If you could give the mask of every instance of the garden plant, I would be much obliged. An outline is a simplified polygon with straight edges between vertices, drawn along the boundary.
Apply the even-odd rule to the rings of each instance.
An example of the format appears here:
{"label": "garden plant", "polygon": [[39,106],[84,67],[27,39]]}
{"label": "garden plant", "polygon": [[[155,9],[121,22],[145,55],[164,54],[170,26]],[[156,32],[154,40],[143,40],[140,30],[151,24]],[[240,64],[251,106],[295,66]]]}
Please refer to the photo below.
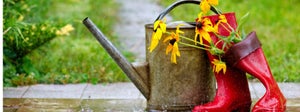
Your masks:
{"label": "garden plant", "polygon": [[[81,22],[82,17],[89,16],[92,18],[97,18],[96,21],[104,30],[108,34],[112,36],[111,40],[118,44],[118,38],[111,32],[112,26],[118,19],[116,18],[118,9],[117,5],[114,1],[98,0],[97,1],[89,0],[82,1],[74,0],[55,1],[49,0],[4,0],[4,27],[3,31],[4,53],[3,59],[4,63],[3,82],[4,80],[4,86],[19,86],[40,83],[62,84],[73,83],[81,83],[88,82],[93,84],[120,81],[129,81],[122,72],[112,60],[108,60],[109,56],[101,49],[98,48],[97,42],[91,37],[86,36],[87,32]],[[60,35],[64,31],[68,31],[68,29],[74,31],[70,31],[65,35]],[[128,57],[131,57],[131,53],[123,51]],[[106,61],[98,61],[104,59]]]}

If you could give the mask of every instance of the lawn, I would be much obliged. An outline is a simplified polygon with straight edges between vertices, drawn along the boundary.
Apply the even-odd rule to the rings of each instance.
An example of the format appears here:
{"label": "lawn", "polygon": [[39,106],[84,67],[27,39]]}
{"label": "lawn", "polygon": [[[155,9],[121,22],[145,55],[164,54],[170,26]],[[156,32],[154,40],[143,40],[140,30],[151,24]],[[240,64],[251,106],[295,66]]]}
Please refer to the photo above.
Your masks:
{"label": "lawn", "polygon": [[[49,46],[42,49],[31,55],[31,58],[36,61],[33,62],[37,65],[37,68],[42,70],[46,74],[46,78],[54,78],[51,83],[78,83],[82,82],[99,83],[111,82],[120,81],[126,81],[128,80],[121,70],[100,45],[92,35],[82,23],[82,20],[86,17],[88,17],[95,22],[98,26],[109,38],[114,44],[119,44],[116,36],[112,34],[112,28],[117,19],[116,17],[118,8],[117,9],[118,4],[113,1],[99,0],[96,1],[92,0],[78,1],[80,0],[67,0],[63,2],[53,2],[55,6],[53,11],[57,17],[63,20],[67,20],[74,24],[75,30],[73,34],[67,37],[60,37],[52,41]],[[44,55],[40,55],[41,52],[46,54]],[[130,53],[124,53],[128,56]],[[60,10],[62,9],[70,9],[68,10]],[[37,60],[43,60],[42,62]]]}
{"label": "lawn", "polygon": [[[4,86],[16,86],[40,83],[52,83],[56,84],[77,83],[89,82],[90,83],[103,83],[119,81],[128,81],[128,79],[117,65],[104,50],[97,41],[82,23],[82,21],[85,17],[89,17],[107,36],[118,48],[118,39],[112,32],[113,25],[118,21],[116,16],[118,9],[118,4],[113,1],[107,0],[61,0],[47,1],[47,5],[39,0],[26,0],[16,2],[12,0],[5,0],[4,3],[8,2],[19,5],[14,7],[17,9],[24,7],[28,7],[28,13],[23,14],[25,19],[17,23],[38,23],[46,21],[50,21],[54,24],[59,24],[60,27],[69,24],[73,26],[75,30],[71,32],[69,36],[57,36],[39,47],[33,50],[22,59],[26,63],[22,65],[21,70],[26,72],[20,73],[18,71],[19,66],[11,66],[12,64],[4,63]],[[132,57],[131,53],[124,51],[122,51],[128,59]],[[6,22],[15,18],[5,17]],[[9,27],[9,24],[5,24],[5,28]],[[41,11],[39,10],[44,10],[40,13],[35,13]],[[12,35],[3,35],[8,37]],[[8,56],[4,55],[6,60]],[[7,8],[13,8],[11,7],[4,7]],[[38,21],[34,20],[38,18]],[[13,32],[10,29],[9,32]]]}
{"label": "lawn", "polygon": [[[300,5],[300,0],[276,0],[278,1],[270,0],[230,0],[222,1],[224,0],[219,0],[219,5],[216,7],[223,12],[235,12],[238,19],[242,17],[245,14],[249,12],[250,14],[247,22],[244,26],[244,30],[247,32],[256,31],[263,45],[263,48],[271,69],[276,80],[282,82],[300,82],[300,77],[298,76],[300,73],[299,66],[300,68],[300,52],[299,48],[300,36],[300,25],[298,25],[300,18],[297,17],[300,7],[296,7]],[[190,5],[180,6],[172,11],[171,14],[174,18],[174,20],[194,21],[199,11],[199,6],[194,5]],[[167,6],[176,1],[177,0],[161,0],[159,1],[163,6]]]}

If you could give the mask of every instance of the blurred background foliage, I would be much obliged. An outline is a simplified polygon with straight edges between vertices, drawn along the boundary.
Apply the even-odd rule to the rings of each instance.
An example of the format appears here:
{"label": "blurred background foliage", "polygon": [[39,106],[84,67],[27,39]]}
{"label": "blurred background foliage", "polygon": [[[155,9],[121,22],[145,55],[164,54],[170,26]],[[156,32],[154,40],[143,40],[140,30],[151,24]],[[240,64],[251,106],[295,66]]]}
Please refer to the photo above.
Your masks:
{"label": "blurred background foliage", "polygon": [[[4,31],[3,35],[4,45],[3,44],[4,54],[3,58],[4,62],[3,75],[4,86],[19,86],[38,83],[52,83],[56,84],[77,83],[89,82],[94,84],[102,82],[129,81],[123,73],[110,57],[88,31],[81,22],[85,17],[89,16],[110,39],[118,47],[118,41],[116,36],[112,34],[112,27],[117,20],[116,16],[118,8],[118,4],[113,1],[101,0],[45,0],[4,0]],[[68,35],[60,35],[56,32],[62,30],[66,26],[71,26],[74,30]],[[123,51],[126,57],[132,59],[131,53]]]}
{"label": "blurred background foliage", "polygon": [[[47,9],[44,7],[40,7],[41,9],[36,6],[42,4],[49,7],[50,2],[48,1],[11,0],[4,0],[4,8],[3,13],[4,19],[3,24],[4,22],[3,43],[3,51],[4,55],[3,57],[4,67],[3,72],[4,70],[4,84],[12,85],[13,82],[17,83],[19,79],[26,79],[26,81],[21,83],[27,84],[36,83],[36,80],[34,80],[34,75],[39,75],[39,71],[34,68],[30,60],[26,55],[30,53],[35,49],[39,47],[53,39],[56,35],[55,33],[59,26],[62,26],[58,23],[53,23],[50,21],[45,20],[44,22],[41,17],[41,16],[45,16]],[[35,14],[40,16],[35,17]]]}
{"label": "blurred background foliage", "polygon": [[[247,23],[243,25],[245,32],[256,31],[261,42],[262,42],[262,46],[271,69],[276,80],[280,82],[300,82],[300,76],[299,78],[300,70],[299,71],[300,63],[300,52],[299,48],[300,36],[300,25],[298,25],[300,18],[297,16],[300,9],[299,4],[300,6],[300,0],[219,0],[219,5],[216,7],[224,13],[229,12],[235,12],[237,19],[241,18],[244,15],[249,12],[251,14],[248,18]],[[180,20],[190,21],[194,21],[197,16],[199,12],[199,6],[192,4],[180,6],[172,11],[171,14],[174,19],[173,21]],[[167,6],[176,1],[177,0],[156,0],[164,6]],[[248,77],[252,79],[254,77]]]}

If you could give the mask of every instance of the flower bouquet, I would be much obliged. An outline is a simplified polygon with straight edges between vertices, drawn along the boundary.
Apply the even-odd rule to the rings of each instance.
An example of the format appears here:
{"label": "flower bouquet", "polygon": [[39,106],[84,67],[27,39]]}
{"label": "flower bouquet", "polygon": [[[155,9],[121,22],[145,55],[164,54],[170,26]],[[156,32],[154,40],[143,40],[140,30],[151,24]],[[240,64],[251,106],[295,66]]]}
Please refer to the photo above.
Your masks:
{"label": "flower bouquet", "polygon": [[[198,112],[205,112],[207,111],[212,112],[229,111],[227,112],[236,111],[250,111],[251,103],[251,99],[247,80],[246,76],[246,72],[260,80],[266,88],[266,93],[254,106],[252,110],[254,112],[261,112],[270,111],[283,112],[286,108],[286,100],[280,90],[272,74],[263,52],[261,45],[257,37],[256,32],[252,32],[248,35],[241,33],[240,29],[243,23],[243,22],[237,24],[236,20],[235,13],[221,13],[215,6],[219,5],[218,0],[202,0],[199,5],[200,9],[198,16],[195,21],[195,35],[193,40],[187,37],[183,36],[184,32],[179,29],[183,24],[178,25],[175,32],[166,32],[166,20],[158,18],[154,23],[153,32],[151,43],[149,49],[150,54],[155,49],[157,45],[165,43],[168,44],[166,50],[166,54],[171,53],[171,63],[177,64],[177,60],[181,55],[178,46],[179,44],[204,50],[206,51],[213,70],[213,72],[216,78],[218,88],[214,100],[205,104],[196,106],[194,107],[193,111]],[[207,15],[210,10],[214,11],[217,15]],[[187,43],[181,40],[189,41],[193,41],[193,44]],[[168,34],[166,38],[160,38],[164,34]],[[159,43],[161,39],[163,40],[163,43]],[[245,15],[242,19],[246,17]]]}

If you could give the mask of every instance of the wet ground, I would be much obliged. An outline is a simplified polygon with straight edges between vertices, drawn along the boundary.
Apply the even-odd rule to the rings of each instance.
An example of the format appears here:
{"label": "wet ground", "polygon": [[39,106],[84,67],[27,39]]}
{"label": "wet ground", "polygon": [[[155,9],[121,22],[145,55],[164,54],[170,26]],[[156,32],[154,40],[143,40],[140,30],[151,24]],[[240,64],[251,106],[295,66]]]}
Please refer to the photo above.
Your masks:
{"label": "wet ground", "polygon": [[3,108],[4,112],[117,112],[122,111],[126,112],[143,111],[145,107],[144,102],[144,100],[138,99],[131,99],[115,100],[93,99],[86,99],[82,100],[76,99],[32,99],[34,98],[24,99],[6,98],[5,100],[4,98],[4,103]]}
{"label": "wet ground", "polygon": [[[124,112],[135,112],[144,111],[146,104],[146,100],[134,85],[129,82],[125,83],[99,84],[95,85],[89,84],[78,84],[56,85],[49,85],[41,84],[28,86],[18,87],[5,87],[3,91],[3,104],[4,112],[83,112],[88,112],[92,110],[95,112]],[[287,107],[288,112],[300,112],[300,83],[278,83],[283,93],[287,99]],[[264,95],[265,91],[262,84],[257,82],[250,82],[249,85],[250,87],[251,97],[253,100],[253,104],[261,97]]]}
{"label": "wet ground", "polygon": [[[9,98],[5,98],[3,104],[4,112],[143,112],[146,106],[146,101],[141,99],[124,99],[122,100],[114,99],[108,100],[110,99],[86,99],[82,100],[76,99],[47,99],[27,98],[21,99]],[[300,99],[288,99],[287,106],[287,112],[300,112]]]}

